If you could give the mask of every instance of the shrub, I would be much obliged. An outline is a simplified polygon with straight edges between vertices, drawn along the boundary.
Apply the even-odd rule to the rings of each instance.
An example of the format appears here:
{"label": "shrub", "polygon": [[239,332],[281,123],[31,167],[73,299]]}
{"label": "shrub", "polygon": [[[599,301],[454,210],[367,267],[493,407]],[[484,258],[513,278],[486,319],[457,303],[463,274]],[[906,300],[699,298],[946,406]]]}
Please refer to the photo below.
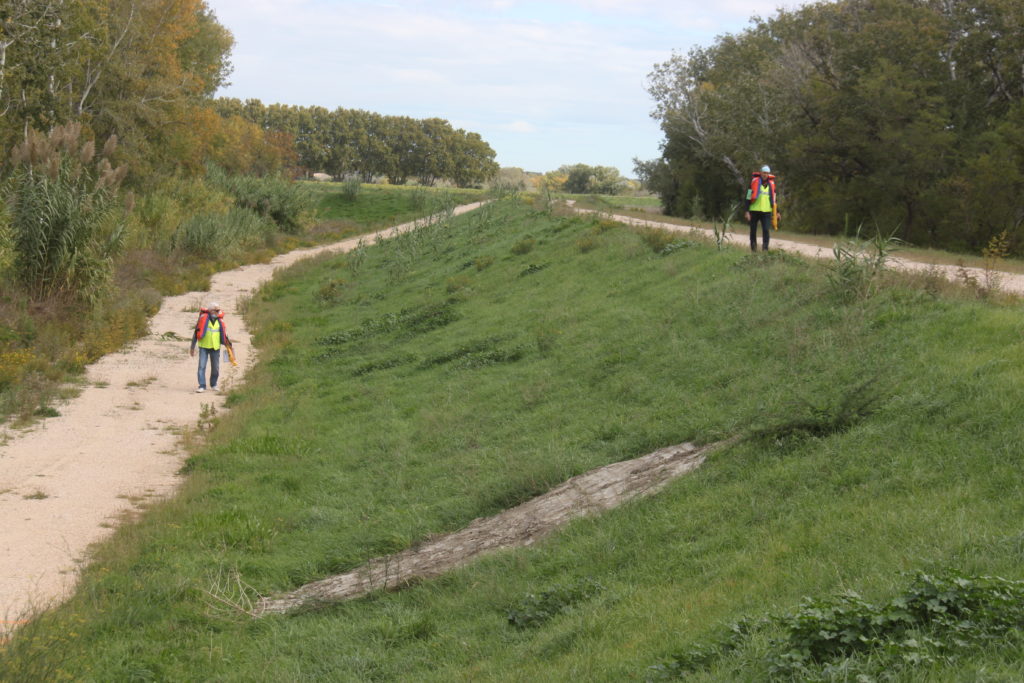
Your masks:
{"label": "shrub", "polygon": [[76,297],[89,302],[97,301],[111,277],[114,257],[124,248],[124,206],[118,201],[117,188],[127,173],[126,165],[114,168],[109,160],[116,149],[116,138],[111,138],[97,157],[93,140],[81,142],[81,125],[56,126],[47,136],[30,130],[26,141],[12,150],[13,174],[2,190],[9,207],[15,270],[18,280],[34,298]]}
{"label": "shrub", "polygon": [[523,255],[529,253],[534,247],[537,241],[531,237],[527,237],[512,245],[511,252],[516,255]]}
{"label": "shrub", "polygon": [[175,233],[173,243],[175,248],[197,255],[208,257],[223,256],[232,253],[241,247],[254,246],[267,238],[273,232],[273,224],[250,210],[242,208],[234,207],[223,215],[205,214],[194,216],[181,224]]}
{"label": "shrub", "polygon": [[877,285],[878,277],[884,270],[889,256],[901,241],[894,236],[895,232],[883,236],[880,231],[870,240],[861,240],[861,229],[858,228],[856,236],[844,243],[838,243],[833,247],[834,260],[829,269],[828,278],[833,294],[839,299],[847,302],[866,298],[875,292]]}
{"label": "shrub", "polygon": [[362,188],[360,180],[356,178],[351,178],[343,181],[341,188],[341,195],[346,201],[353,202],[357,199],[358,195]]}
{"label": "shrub", "polygon": [[677,234],[671,231],[659,228],[644,227],[637,231],[642,241],[656,254],[664,254],[670,245],[676,242],[677,238]]}
{"label": "shrub", "polygon": [[207,168],[207,176],[211,183],[233,197],[237,207],[249,209],[261,216],[271,219],[281,231],[290,234],[299,234],[304,230],[315,205],[314,197],[311,191],[304,186],[279,176],[257,177],[253,176],[230,175],[211,163]]}
{"label": "shrub", "polygon": [[509,624],[518,628],[530,628],[540,626],[560,614],[569,612],[575,605],[593,597],[603,590],[603,585],[589,578],[585,578],[570,584],[556,585],[536,594],[528,594],[515,605],[508,609],[506,616]]}
{"label": "shrub", "polygon": [[180,225],[191,216],[202,214],[224,214],[235,203],[231,196],[200,178],[175,178],[164,182],[138,200],[135,213],[142,229],[141,234],[133,236],[132,245],[141,248],[169,249],[173,246],[175,235]]}
{"label": "shrub", "polygon": [[598,238],[593,235],[585,235],[577,239],[576,246],[580,253],[587,253],[597,248],[600,244]]}

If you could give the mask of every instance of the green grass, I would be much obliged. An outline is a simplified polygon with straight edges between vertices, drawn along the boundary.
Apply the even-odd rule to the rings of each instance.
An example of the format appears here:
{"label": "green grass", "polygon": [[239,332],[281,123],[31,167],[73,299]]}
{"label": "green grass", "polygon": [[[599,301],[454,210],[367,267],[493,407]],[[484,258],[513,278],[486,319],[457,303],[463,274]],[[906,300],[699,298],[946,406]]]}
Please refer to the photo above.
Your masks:
{"label": "green grass", "polygon": [[[177,499],[159,504],[99,549],[72,601],[35,622],[0,656],[0,680],[70,677],[82,680],[389,680],[434,681],[643,680],[653,666],[708,640],[737,620],[794,610],[805,596],[825,598],[847,588],[882,603],[906,588],[905,572],[946,569],[1022,579],[1024,494],[1019,460],[1024,404],[1024,340],[1017,306],[933,297],[897,281],[868,300],[843,305],[831,295],[823,266],[779,254],[751,255],[695,242],[658,256],[635,232],[595,219],[554,215],[503,201],[439,226],[368,249],[361,262],[342,255],[303,263],[264,287],[248,310],[262,358],[201,450],[185,465],[189,478]],[[330,607],[254,622],[209,595],[236,600],[283,591],[450,531],[527,499],[578,473],[683,441],[707,442],[756,432],[655,496],[574,524],[536,547],[497,554],[440,579]],[[1018,633],[926,670],[890,667],[884,657],[856,663],[869,673],[888,668],[901,680],[1015,680],[1024,675]],[[693,680],[765,680],[770,628],[693,672]],[[790,428],[795,424],[826,424],[858,386],[874,394],[877,405],[829,434]]]}
{"label": "green grass", "polygon": [[463,204],[480,201],[486,197],[482,190],[431,188],[416,186],[404,186],[361,184],[354,198],[346,197],[341,183],[304,183],[319,196],[320,217],[327,224],[342,227],[352,224],[378,229],[413,220],[423,215],[425,211],[437,211],[447,203]]}

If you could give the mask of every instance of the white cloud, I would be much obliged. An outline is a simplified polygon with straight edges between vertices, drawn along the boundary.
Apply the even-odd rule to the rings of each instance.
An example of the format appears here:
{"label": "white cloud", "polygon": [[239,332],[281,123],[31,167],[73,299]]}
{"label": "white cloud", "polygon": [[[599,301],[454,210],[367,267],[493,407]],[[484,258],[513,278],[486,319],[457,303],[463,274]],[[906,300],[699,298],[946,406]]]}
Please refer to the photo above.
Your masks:
{"label": "white cloud", "polygon": [[536,126],[526,121],[515,121],[502,127],[509,132],[527,134],[536,132],[537,130]]}

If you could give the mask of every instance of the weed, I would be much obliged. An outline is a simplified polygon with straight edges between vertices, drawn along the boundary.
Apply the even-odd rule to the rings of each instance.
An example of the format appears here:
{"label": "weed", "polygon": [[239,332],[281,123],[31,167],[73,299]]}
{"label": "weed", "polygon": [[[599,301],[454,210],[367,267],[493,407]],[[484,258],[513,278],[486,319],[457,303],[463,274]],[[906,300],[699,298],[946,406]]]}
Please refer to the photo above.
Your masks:
{"label": "weed", "polygon": [[829,268],[828,279],[832,293],[837,299],[847,302],[863,299],[873,295],[878,284],[878,277],[884,270],[888,259],[892,252],[901,242],[895,235],[895,230],[886,236],[877,230],[875,237],[865,241],[861,237],[861,227],[858,227],[856,236],[841,243],[837,243],[833,248],[834,261]]}
{"label": "weed", "polygon": [[359,327],[319,338],[316,343],[326,346],[339,346],[355,340],[395,332],[404,332],[411,335],[422,334],[447,325],[459,318],[452,302],[447,301],[439,304],[404,309],[398,313],[386,314],[377,318],[364,320]]}
{"label": "weed", "polygon": [[712,221],[712,229],[716,246],[719,251],[723,250],[730,238],[729,233],[729,229],[734,218],[740,207],[740,203],[733,203],[730,208],[729,212],[721,217],[721,227],[717,219]]}
{"label": "weed", "polygon": [[934,574],[918,573],[906,591],[884,604],[869,603],[852,590],[830,599],[805,598],[796,611],[757,620],[746,619],[732,626],[726,634],[694,647],[648,669],[649,680],[678,679],[704,669],[751,641],[752,635],[773,627],[782,634],[771,639],[761,661],[771,680],[834,681],[834,674],[845,673],[844,680],[853,674],[859,680],[873,680],[876,674],[907,668],[911,670],[940,662],[950,662],[993,643],[1024,621],[1024,582],[986,576],[967,576],[953,569]]}
{"label": "weed", "polygon": [[536,240],[530,236],[526,236],[512,246],[511,253],[517,255],[524,255],[532,251],[536,244]]}
{"label": "weed", "polygon": [[360,238],[355,248],[348,252],[345,263],[349,269],[354,275],[358,273],[366,259],[367,245],[364,239]]}
{"label": "weed", "polygon": [[677,232],[661,228],[645,227],[641,227],[637,232],[643,242],[655,253],[659,255],[667,255],[679,249],[692,246],[696,243],[685,240],[679,240]]}
{"label": "weed", "polygon": [[519,273],[519,277],[523,277],[535,274],[547,268],[551,264],[530,264],[529,266]]}
{"label": "weed", "polygon": [[494,256],[486,255],[475,258],[472,262],[472,264],[476,269],[479,272],[484,270],[494,263]]}
{"label": "weed", "polygon": [[349,202],[355,202],[362,188],[362,184],[358,178],[349,178],[342,183],[340,193],[343,199]]}
{"label": "weed", "polygon": [[36,409],[33,413],[33,417],[48,418],[58,417],[62,414],[54,408],[50,406],[43,406]]}
{"label": "weed", "polygon": [[315,298],[319,301],[326,304],[332,304],[336,303],[342,298],[344,291],[348,284],[347,281],[341,278],[332,278],[325,282],[317,291]]}
{"label": "weed", "polygon": [[659,253],[660,255],[665,256],[681,249],[692,247],[697,245],[696,242],[688,240],[679,240],[667,244]]}
{"label": "weed", "polygon": [[592,598],[605,589],[603,586],[592,578],[582,578],[570,584],[558,584],[538,593],[529,593],[507,610],[506,617],[509,624],[517,628],[538,628],[557,616],[569,612],[578,604]]}
{"label": "weed", "polygon": [[600,243],[597,237],[593,235],[584,235],[576,240],[575,246],[580,253],[587,253],[597,248],[600,244]]}
{"label": "weed", "polygon": [[764,438],[780,441],[796,436],[805,435],[820,437],[843,433],[873,413],[884,399],[879,376],[871,375],[843,390],[837,398],[816,401],[801,397],[792,409],[796,412],[802,413],[798,417],[786,419],[770,426],[753,430],[749,438],[760,439]]}
{"label": "weed", "polygon": [[37,490],[30,494],[23,495],[22,498],[28,500],[39,500],[48,499],[49,495],[39,490]]}
{"label": "weed", "polygon": [[972,291],[981,299],[989,299],[1001,289],[1001,274],[999,270],[1002,263],[1009,254],[1009,233],[1005,230],[990,239],[986,247],[982,250],[983,264],[981,278],[968,271],[962,260],[958,262],[957,279],[966,287]]}
{"label": "weed", "polygon": [[417,210],[421,210],[427,206],[428,198],[428,190],[424,187],[417,187],[408,193],[407,198],[410,208]]}
{"label": "weed", "polygon": [[421,367],[426,368],[447,363],[464,358],[471,355],[491,351],[499,344],[504,341],[504,337],[492,336],[466,343],[459,346],[450,351],[428,357],[422,362]]}
{"label": "weed", "polygon": [[197,429],[200,433],[212,431],[218,420],[216,412],[216,406],[210,402],[201,404],[199,417],[197,423]]}
{"label": "weed", "polygon": [[534,336],[534,340],[537,348],[540,353],[545,355],[551,352],[554,348],[558,338],[561,334],[561,331],[550,326],[544,326],[535,330]]}
{"label": "weed", "polygon": [[471,282],[470,278],[466,275],[460,275],[446,277],[445,286],[446,293],[452,294],[468,288]]}
{"label": "weed", "polygon": [[353,371],[353,376],[363,376],[377,371],[389,369],[409,364],[415,363],[418,359],[415,355],[409,354],[402,354],[396,356],[366,363],[358,366]]}

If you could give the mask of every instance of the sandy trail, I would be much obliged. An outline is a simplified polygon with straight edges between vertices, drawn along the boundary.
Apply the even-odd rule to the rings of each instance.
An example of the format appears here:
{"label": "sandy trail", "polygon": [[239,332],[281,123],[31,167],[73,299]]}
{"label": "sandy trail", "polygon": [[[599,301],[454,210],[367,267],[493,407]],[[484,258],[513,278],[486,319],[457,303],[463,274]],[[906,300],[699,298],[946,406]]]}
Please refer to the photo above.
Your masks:
{"label": "sandy trail", "polygon": [[[940,265],[915,261],[892,255],[886,262],[888,267],[908,271],[924,272],[931,271],[941,274],[951,281],[957,281],[960,267],[952,265]],[[770,248],[783,250],[814,258],[832,260],[834,256],[831,247],[822,247],[784,239],[778,239],[773,236],[770,241]],[[623,215],[612,214],[611,219],[633,226],[658,228],[681,232],[695,232],[713,238],[713,230],[691,226],[686,226]],[[1006,292],[1020,295],[1024,294],[1024,275],[999,271],[998,276],[999,289]],[[749,233],[746,225],[741,225],[729,233],[729,245],[735,248],[749,249]],[[980,268],[966,267],[962,269],[982,283],[985,279],[985,271]],[[599,214],[607,217],[608,213],[574,207],[577,212]],[[760,232],[758,239],[760,245]]]}
{"label": "sandy trail", "polygon": [[[236,313],[238,300],[272,276],[275,270],[321,253],[346,251],[358,246],[359,237],[320,247],[298,250],[274,258],[270,263],[249,265],[213,276],[209,292],[194,292],[166,298],[150,324],[150,334],[121,351],[104,357],[86,369],[85,388],[77,397],[58,407],[61,416],[43,421],[26,431],[0,429],[0,614],[0,633],[34,611],[64,599],[76,583],[78,566],[87,556],[88,546],[109,536],[119,519],[145,501],[173,493],[180,479],[177,473],[184,458],[179,442],[182,429],[194,426],[204,405],[223,410],[224,394],[196,394],[196,361],[188,355],[190,333],[200,305],[216,300],[225,309],[227,328],[238,352],[239,367],[222,362],[220,384],[225,391],[241,382],[247,369],[256,361],[248,329]],[[367,240],[414,228],[415,221],[360,238]],[[456,215],[478,208],[479,203],[456,207]]]}

